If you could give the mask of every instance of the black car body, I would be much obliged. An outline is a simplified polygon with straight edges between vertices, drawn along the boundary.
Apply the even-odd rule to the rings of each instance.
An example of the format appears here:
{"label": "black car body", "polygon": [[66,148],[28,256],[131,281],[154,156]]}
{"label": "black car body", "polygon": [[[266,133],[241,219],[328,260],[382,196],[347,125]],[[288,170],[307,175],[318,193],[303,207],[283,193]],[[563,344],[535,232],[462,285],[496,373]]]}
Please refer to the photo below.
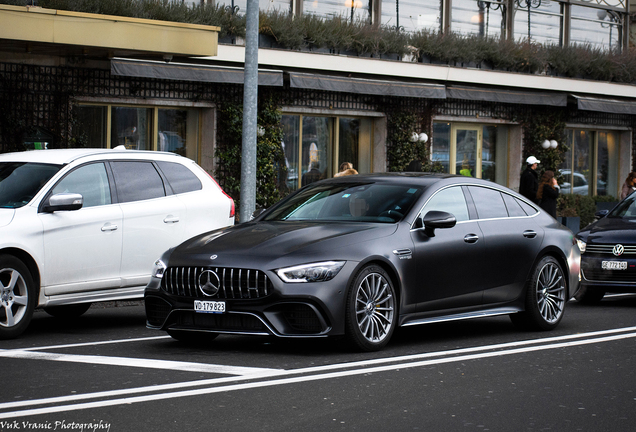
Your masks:
{"label": "black car body", "polygon": [[457,319],[507,314],[521,326],[543,329],[553,329],[562,318],[564,305],[579,287],[579,253],[571,232],[524,198],[510,190],[490,182],[459,176],[404,173],[341,177],[314,183],[291,195],[250,222],[195,237],[168,252],[156,263],[154,276],[145,293],[147,324],[150,328],[167,330],[173,337],[182,340],[223,333],[259,334],[286,337],[312,337],[345,335],[362,350],[380,349],[389,339],[395,327]]}
{"label": "black car body", "polygon": [[621,293],[636,293],[636,194],[632,194],[623,200],[610,211],[602,211],[597,214],[600,218],[575,235],[581,251],[581,289],[575,298],[584,303],[595,303],[600,301],[604,296],[606,292]]}

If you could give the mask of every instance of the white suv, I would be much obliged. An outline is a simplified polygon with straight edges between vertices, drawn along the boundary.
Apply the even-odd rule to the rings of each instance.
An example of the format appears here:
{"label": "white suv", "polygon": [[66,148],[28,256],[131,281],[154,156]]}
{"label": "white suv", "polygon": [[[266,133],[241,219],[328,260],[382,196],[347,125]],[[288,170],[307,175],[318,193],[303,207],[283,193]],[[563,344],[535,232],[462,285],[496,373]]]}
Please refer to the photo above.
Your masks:
{"label": "white suv", "polygon": [[92,302],[142,298],[156,258],[170,248],[195,235],[234,223],[234,203],[210,176],[193,161],[171,153],[97,149],[70,149],[66,150],[40,150],[0,155],[0,339],[16,337],[26,329],[37,306],[55,316],[79,316],[87,310]]}

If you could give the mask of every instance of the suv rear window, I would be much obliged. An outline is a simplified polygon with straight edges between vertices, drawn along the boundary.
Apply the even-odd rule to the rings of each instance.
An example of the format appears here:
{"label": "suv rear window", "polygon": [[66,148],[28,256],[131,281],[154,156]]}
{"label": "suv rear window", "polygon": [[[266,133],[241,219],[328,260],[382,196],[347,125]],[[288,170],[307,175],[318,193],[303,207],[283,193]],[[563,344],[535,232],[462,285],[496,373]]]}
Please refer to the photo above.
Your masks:
{"label": "suv rear window", "polygon": [[110,163],[111,165],[117,189],[119,203],[144,200],[162,197],[166,195],[163,181],[152,162],[132,161],[118,161]]}
{"label": "suv rear window", "polygon": [[178,163],[161,161],[156,161],[159,167],[170,184],[174,193],[177,194],[201,190],[202,186],[201,182],[197,176],[189,169],[185,166]]}

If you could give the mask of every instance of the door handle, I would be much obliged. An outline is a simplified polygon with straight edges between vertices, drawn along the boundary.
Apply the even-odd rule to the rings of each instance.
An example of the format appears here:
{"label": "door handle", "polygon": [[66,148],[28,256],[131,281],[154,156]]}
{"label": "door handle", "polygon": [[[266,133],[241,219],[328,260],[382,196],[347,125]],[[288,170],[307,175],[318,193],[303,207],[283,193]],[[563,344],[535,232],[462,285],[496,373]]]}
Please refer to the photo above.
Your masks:
{"label": "door handle", "polygon": [[530,230],[526,230],[525,232],[524,230],[523,236],[527,238],[535,238],[537,235],[538,234],[534,231]]}
{"label": "door handle", "polygon": [[175,223],[179,222],[179,217],[176,217],[172,215],[168,215],[163,221],[165,223]]}
{"label": "door handle", "polygon": [[478,241],[479,237],[475,234],[468,234],[464,237],[464,241],[467,243],[475,243]]}
{"label": "door handle", "polygon": [[101,227],[101,231],[105,232],[110,231],[114,231],[118,229],[118,226],[110,223],[107,223]]}

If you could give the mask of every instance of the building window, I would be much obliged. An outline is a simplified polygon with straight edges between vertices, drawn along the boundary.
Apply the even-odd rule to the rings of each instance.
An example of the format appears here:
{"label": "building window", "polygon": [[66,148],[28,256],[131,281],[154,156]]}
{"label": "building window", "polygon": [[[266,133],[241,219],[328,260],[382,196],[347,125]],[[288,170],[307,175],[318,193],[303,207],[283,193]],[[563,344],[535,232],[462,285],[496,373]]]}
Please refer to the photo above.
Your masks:
{"label": "building window", "polygon": [[570,43],[575,43],[581,45],[589,45],[598,48],[621,49],[622,34],[621,15],[611,10],[598,9],[575,5],[571,5],[571,18]]}
{"label": "building window", "polygon": [[330,178],[337,172],[340,164],[344,162],[351,162],[356,170],[360,173],[368,173],[372,172],[371,130],[372,120],[367,118],[347,117],[333,117],[287,114],[282,116],[282,123],[284,135],[283,145],[288,173],[286,184],[290,192],[318,179]]}
{"label": "building window", "polygon": [[504,1],[460,0],[452,0],[452,14],[451,27],[453,32],[468,35],[490,36],[501,37],[504,35],[505,23],[505,15],[506,7]]}
{"label": "building window", "polygon": [[563,8],[562,4],[556,1],[541,1],[537,2],[530,0],[515,0],[514,33],[515,40],[521,40],[525,39],[540,43],[556,45],[562,45],[563,37]]}
{"label": "building window", "polygon": [[434,122],[432,144],[432,161],[438,162],[443,166],[444,172],[486,179],[506,186],[508,143],[508,127],[504,125],[496,125],[441,122]]}
{"label": "building window", "polygon": [[381,7],[381,24],[391,27],[411,32],[421,30],[441,31],[441,21],[442,1],[438,0],[426,0],[422,1],[412,0],[382,0]]}
{"label": "building window", "polygon": [[199,157],[200,128],[202,111],[196,108],[140,107],[133,106],[80,104],[75,109],[75,116],[77,124],[74,134],[77,138],[77,147],[102,148],[113,148],[123,144],[127,149],[142,150],[153,150],[173,152],[197,161]]}
{"label": "building window", "polygon": [[360,21],[364,22],[371,23],[371,8],[372,0],[303,0],[303,14],[310,14],[326,18],[340,17],[352,22]]}
{"label": "building window", "polygon": [[568,194],[575,194],[591,196],[596,195],[604,195],[619,196],[619,187],[621,183],[619,177],[619,134],[615,132],[574,129],[569,129],[567,133],[567,143],[569,150],[565,153],[564,160],[559,170],[562,176],[561,187],[561,193]]}

